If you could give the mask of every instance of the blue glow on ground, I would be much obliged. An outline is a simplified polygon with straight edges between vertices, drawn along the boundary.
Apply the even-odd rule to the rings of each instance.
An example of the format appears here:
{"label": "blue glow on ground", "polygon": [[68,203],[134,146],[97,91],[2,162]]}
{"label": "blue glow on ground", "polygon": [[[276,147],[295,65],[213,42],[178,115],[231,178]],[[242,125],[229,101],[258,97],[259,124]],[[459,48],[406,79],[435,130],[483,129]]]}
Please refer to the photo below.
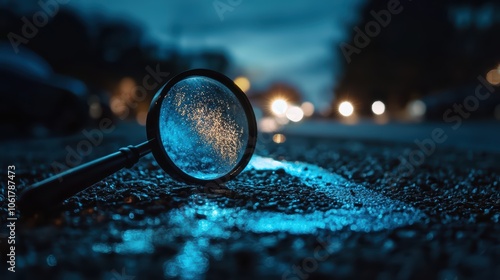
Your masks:
{"label": "blue glow on ground", "polygon": [[[424,214],[418,210],[401,202],[390,199],[382,195],[350,182],[337,174],[328,171],[316,165],[299,162],[286,162],[258,156],[254,156],[246,169],[267,170],[275,170],[282,169],[290,175],[299,178],[305,187],[313,188],[337,201],[342,202],[344,206],[340,209],[333,209],[323,212],[299,215],[285,215],[279,219],[286,219],[286,223],[278,222],[279,227],[283,229],[286,224],[291,225],[295,223],[300,224],[305,233],[314,233],[315,228],[335,230],[349,225],[352,231],[373,231],[393,228],[413,223],[423,218]],[[294,226],[290,231],[297,230]],[[351,195],[352,190],[356,195]],[[269,228],[268,225],[261,228]],[[356,205],[363,205],[357,208]]]}
{"label": "blue glow on ground", "polygon": [[154,252],[154,247],[152,241],[152,237],[154,232],[152,229],[148,229],[144,230],[135,229],[133,230],[127,230],[123,232],[121,236],[122,242],[112,246],[105,244],[101,243],[97,243],[92,246],[92,248],[95,252],[104,253],[109,253],[113,252],[125,254],[137,254],[150,253]]}
{"label": "blue glow on ground", "polygon": [[[195,279],[202,277],[209,267],[209,258],[220,259],[225,253],[218,244],[222,240],[235,240],[248,233],[284,233],[286,234],[264,235],[257,246],[273,246],[285,235],[316,234],[322,231],[334,232],[346,228],[352,231],[365,232],[384,230],[413,224],[425,217],[420,211],[401,202],[392,200],[361,186],[352,183],[340,176],[315,165],[298,162],[284,162],[258,156],[254,156],[246,170],[283,170],[290,175],[299,179],[304,188],[311,188],[343,204],[339,208],[307,213],[288,214],[274,211],[246,209],[242,207],[225,207],[204,194],[194,194],[189,197],[189,203],[161,215],[161,220],[166,221],[159,228],[142,230],[128,230],[120,234],[123,241],[112,246],[101,244],[95,244],[92,249],[97,252],[106,253],[114,252],[131,254],[152,253],[156,247],[173,246],[178,248],[178,253],[163,263],[163,273],[166,278]],[[341,239],[331,241],[329,250],[336,251],[343,247]],[[228,188],[237,189],[239,183],[235,180],[228,183]],[[300,244],[293,244],[297,247],[305,246]],[[350,191],[356,192],[354,197]]]}

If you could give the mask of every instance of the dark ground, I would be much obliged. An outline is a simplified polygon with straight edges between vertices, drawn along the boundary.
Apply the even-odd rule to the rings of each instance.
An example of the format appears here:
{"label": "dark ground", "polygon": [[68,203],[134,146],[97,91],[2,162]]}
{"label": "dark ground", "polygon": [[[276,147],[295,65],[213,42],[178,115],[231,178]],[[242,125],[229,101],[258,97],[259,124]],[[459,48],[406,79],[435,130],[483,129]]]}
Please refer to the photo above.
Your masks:
{"label": "dark ground", "polygon": [[[285,144],[274,144],[268,135],[262,135],[258,155],[275,159],[257,157],[248,169],[224,187],[212,189],[175,182],[160,169],[150,155],[130,170],[122,170],[69,200],[53,214],[17,221],[17,265],[15,274],[8,272],[5,267],[7,229],[3,224],[6,219],[5,189],[6,175],[1,180],[2,241],[1,246],[2,269],[0,279],[96,279],[150,279],[175,277],[185,279],[331,279],[500,279],[500,154],[472,150],[441,147],[409,176],[398,175],[399,157],[415,148],[412,144],[329,138],[316,138],[288,135]],[[48,176],[51,161],[65,159],[65,145],[75,146],[80,136],[50,141],[19,141],[2,144],[2,174],[6,174],[6,165],[15,164],[18,193],[25,186]],[[143,128],[122,127],[116,134],[106,136],[104,143],[93,150],[92,157],[102,156],[125,145],[139,143],[143,136]]]}

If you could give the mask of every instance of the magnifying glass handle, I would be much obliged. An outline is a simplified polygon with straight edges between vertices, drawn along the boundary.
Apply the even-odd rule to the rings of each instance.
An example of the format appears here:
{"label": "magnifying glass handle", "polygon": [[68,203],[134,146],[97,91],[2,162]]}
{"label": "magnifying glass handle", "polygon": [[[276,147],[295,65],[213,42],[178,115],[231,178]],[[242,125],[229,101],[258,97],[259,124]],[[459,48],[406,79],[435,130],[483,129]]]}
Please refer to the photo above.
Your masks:
{"label": "magnifying glass handle", "polygon": [[132,167],[143,156],[147,154],[151,151],[150,144],[151,140],[135,146],[130,146],[119,149],[119,151],[58,174],[32,185],[22,192],[19,199],[18,206],[22,213],[32,213],[38,210],[45,210],[58,205],[65,200],[108,176],[125,167]]}

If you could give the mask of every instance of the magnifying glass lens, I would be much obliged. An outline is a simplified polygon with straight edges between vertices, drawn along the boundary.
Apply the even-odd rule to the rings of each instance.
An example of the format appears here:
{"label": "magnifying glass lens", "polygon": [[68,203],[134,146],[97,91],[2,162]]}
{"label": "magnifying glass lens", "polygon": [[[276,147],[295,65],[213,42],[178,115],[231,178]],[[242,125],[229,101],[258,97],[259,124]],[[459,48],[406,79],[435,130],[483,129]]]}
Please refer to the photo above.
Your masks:
{"label": "magnifying glass lens", "polygon": [[221,83],[208,77],[200,76],[192,76],[178,82],[170,88],[161,103],[158,121],[160,141],[165,153],[180,170],[191,177],[202,180],[212,180],[222,177],[230,172],[237,166],[244,155],[249,137],[249,124],[244,108],[234,93]]}

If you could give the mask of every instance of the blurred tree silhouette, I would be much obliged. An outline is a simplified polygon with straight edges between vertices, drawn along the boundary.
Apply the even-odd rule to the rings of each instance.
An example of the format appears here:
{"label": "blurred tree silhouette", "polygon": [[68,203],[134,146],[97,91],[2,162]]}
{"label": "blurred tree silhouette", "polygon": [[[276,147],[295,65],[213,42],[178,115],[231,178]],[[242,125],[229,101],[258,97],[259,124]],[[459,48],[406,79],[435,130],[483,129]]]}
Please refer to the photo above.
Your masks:
{"label": "blurred tree silhouette", "polygon": [[[392,14],[390,23],[386,27],[382,27],[378,35],[370,38],[369,44],[364,48],[360,48],[359,54],[354,53],[350,56],[351,62],[343,61],[345,68],[344,74],[335,92],[334,109],[343,99],[351,99],[358,105],[356,110],[362,114],[370,114],[370,105],[375,100],[383,100],[392,109],[402,108],[410,99],[426,95],[433,91],[451,88],[475,82],[477,76],[485,74],[500,62],[500,40],[498,36],[500,29],[500,18],[493,15],[499,14],[500,6],[490,1],[437,1],[427,0],[415,1],[403,0],[399,2],[403,10],[398,14]],[[357,25],[364,33],[366,24],[375,20],[371,12],[386,9],[390,0],[375,0],[368,3],[362,13],[362,19]],[[348,44],[355,46],[354,31]],[[338,45],[334,50],[340,52],[340,57],[344,57]]]}
{"label": "blurred tree silhouette", "polygon": [[[161,70],[173,74],[178,73],[200,64],[204,67],[223,72],[228,69],[229,61],[225,53],[219,50],[206,50],[193,54],[181,54],[180,50],[174,46],[167,48],[145,38],[146,32],[139,23],[129,20],[110,18],[101,14],[82,15],[77,11],[61,5],[53,15],[47,15],[47,22],[42,26],[36,27],[36,34],[21,43],[20,46],[27,47],[37,53],[50,63],[56,73],[64,74],[76,77],[93,86],[109,90],[124,76],[133,77],[139,84],[147,73],[144,69],[148,66],[154,68],[158,65]],[[23,37],[24,16],[28,21],[33,22],[33,15],[44,11],[35,1],[27,0],[26,2],[16,3],[10,6],[0,6],[0,40],[9,42],[9,34],[16,34]],[[15,55],[15,48],[11,53]]]}

